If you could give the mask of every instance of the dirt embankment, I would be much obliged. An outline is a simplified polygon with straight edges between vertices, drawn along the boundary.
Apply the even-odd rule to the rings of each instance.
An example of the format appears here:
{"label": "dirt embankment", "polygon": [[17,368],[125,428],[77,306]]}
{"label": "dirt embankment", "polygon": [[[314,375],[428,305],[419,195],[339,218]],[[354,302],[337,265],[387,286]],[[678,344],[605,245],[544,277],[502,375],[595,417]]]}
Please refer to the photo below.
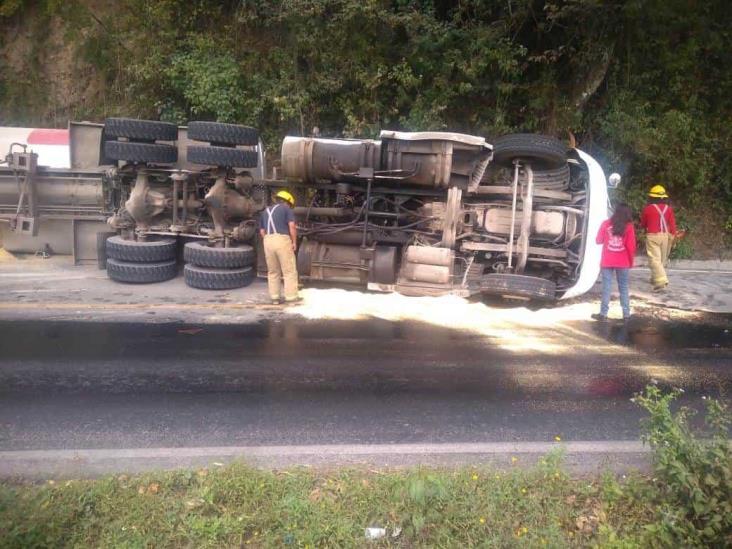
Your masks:
{"label": "dirt embankment", "polygon": [[[49,13],[38,5],[29,5],[9,17],[0,20],[4,28],[0,41],[0,64],[3,68],[0,78],[0,125],[46,126],[65,127],[70,119],[86,116],[104,103],[105,89],[102,75],[85,58],[82,47],[93,28],[86,25],[78,25],[73,15],[65,13]],[[109,2],[101,1],[82,2],[80,10],[94,10],[97,14],[109,9]]]}

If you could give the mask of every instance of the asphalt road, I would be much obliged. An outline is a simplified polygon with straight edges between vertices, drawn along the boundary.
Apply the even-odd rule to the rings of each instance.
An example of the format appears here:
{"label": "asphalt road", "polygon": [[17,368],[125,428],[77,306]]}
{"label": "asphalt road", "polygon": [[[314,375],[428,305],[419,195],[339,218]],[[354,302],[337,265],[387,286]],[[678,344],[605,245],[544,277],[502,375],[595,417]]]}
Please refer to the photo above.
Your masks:
{"label": "asphalt road", "polygon": [[685,403],[699,405],[701,395],[717,395],[732,382],[732,343],[728,319],[717,319],[714,326],[691,323],[638,321],[630,326],[577,322],[549,330],[526,330],[522,333],[483,335],[411,322],[278,320],[238,326],[218,325],[0,322],[0,450],[191,447],[272,445],[438,443],[552,441],[558,435],[565,441],[637,440],[639,419],[644,415],[629,399],[653,379],[663,385],[683,387]]}

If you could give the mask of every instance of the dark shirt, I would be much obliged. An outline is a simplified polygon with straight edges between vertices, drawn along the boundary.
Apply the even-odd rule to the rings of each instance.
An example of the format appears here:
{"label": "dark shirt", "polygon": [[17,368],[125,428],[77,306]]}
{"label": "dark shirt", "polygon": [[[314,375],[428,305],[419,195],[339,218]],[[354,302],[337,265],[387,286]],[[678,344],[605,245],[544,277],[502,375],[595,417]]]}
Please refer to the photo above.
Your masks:
{"label": "dark shirt", "polygon": [[[272,234],[276,233],[280,234],[289,235],[289,222],[295,222],[294,212],[289,205],[282,203],[278,203],[267,208],[260,213],[260,227],[267,234]],[[271,213],[272,222],[270,225],[268,212]]]}

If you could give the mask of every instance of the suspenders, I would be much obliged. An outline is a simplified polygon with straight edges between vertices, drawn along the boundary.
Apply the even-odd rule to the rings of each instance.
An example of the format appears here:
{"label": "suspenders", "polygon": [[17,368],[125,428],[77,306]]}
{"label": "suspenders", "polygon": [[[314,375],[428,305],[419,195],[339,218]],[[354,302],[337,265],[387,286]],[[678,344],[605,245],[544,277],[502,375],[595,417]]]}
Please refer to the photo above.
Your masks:
{"label": "suspenders", "polygon": [[652,204],[658,213],[660,218],[660,224],[661,232],[665,233],[669,232],[667,223],[665,217],[665,215],[668,209],[668,206],[664,204],[663,206],[663,210],[656,204]]}
{"label": "suspenders", "polygon": [[275,224],[273,218],[273,213],[280,204],[277,204],[270,208],[268,207],[266,210],[268,218],[267,223],[267,229],[266,231],[268,235],[277,233]]}

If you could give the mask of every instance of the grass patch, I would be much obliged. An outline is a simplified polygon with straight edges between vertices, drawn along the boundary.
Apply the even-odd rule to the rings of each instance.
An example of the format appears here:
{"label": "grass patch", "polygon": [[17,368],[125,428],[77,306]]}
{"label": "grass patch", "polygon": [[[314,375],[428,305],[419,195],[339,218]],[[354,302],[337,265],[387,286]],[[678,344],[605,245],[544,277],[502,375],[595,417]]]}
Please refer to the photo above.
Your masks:
{"label": "grass patch", "polygon": [[[653,450],[654,478],[635,476],[620,480],[609,474],[591,479],[571,479],[561,468],[561,452],[548,455],[531,469],[516,468],[506,471],[477,467],[444,470],[423,468],[391,471],[341,470],[328,473],[306,469],[272,472],[237,464],[193,471],[164,472],[130,477],[124,475],[89,481],[48,481],[42,484],[0,483],[0,547],[364,547],[589,547],[732,547],[732,448],[729,443],[730,415],[724,403],[706,398],[706,429],[696,435],[687,420],[692,412],[684,407],[673,413],[671,405],[682,390],[664,392],[652,384],[634,400],[650,414],[644,422],[644,438]],[[386,536],[367,542],[364,529],[373,527],[386,529]]]}
{"label": "grass patch", "polygon": [[[486,468],[465,468],[457,470],[418,469],[403,471],[344,470],[325,474],[304,469],[276,472],[257,470],[238,464],[190,472],[161,473],[130,477],[125,475],[90,481],[49,481],[43,484],[0,484],[0,545],[5,547],[90,546],[220,547],[224,546],[297,547],[422,546],[537,546],[558,547],[624,543],[641,544],[644,527],[653,519],[653,486],[641,477],[619,482],[610,476],[592,480],[567,478],[555,456],[533,469],[502,472]],[[386,527],[387,537],[367,543],[363,532],[366,527]]]}

